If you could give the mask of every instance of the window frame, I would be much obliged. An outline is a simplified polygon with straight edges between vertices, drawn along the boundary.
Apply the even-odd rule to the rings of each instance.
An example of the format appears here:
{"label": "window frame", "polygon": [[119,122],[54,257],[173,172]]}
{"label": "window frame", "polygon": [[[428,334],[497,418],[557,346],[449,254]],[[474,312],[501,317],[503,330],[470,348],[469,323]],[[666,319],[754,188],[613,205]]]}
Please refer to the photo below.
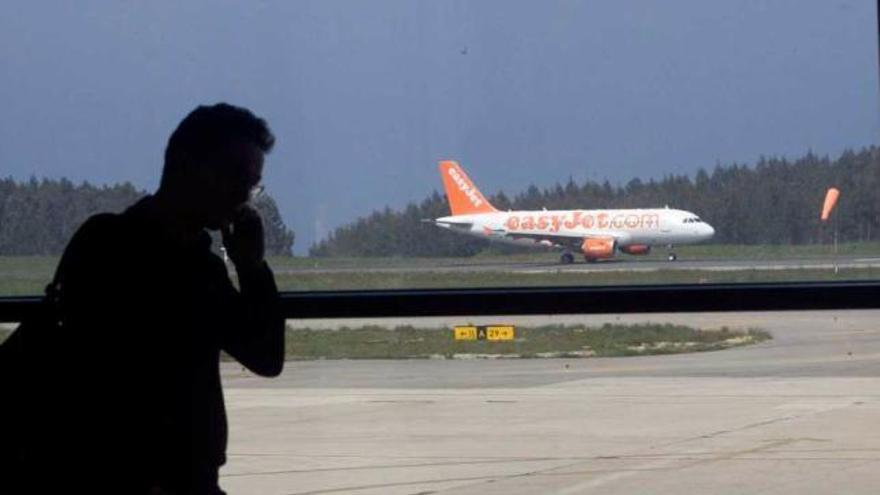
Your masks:
{"label": "window frame", "polygon": [[[570,287],[511,287],[487,288],[281,292],[282,314],[289,319],[454,316],[519,315],[662,313],[880,309],[880,280],[872,281],[759,283],[641,285]],[[23,297],[0,297],[0,322],[18,322],[39,310],[40,297]]]}

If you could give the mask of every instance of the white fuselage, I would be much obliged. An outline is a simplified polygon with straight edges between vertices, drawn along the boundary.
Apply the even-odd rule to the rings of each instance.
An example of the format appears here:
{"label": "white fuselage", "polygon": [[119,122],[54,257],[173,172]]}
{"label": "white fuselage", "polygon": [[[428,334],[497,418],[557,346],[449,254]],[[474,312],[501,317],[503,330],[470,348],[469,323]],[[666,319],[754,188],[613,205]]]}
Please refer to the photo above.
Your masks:
{"label": "white fuselage", "polygon": [[689,244],[706,240],[714,236],[714,229],[691,212],[667,208],[647,209],[552,210],[540,211],[517,211],[482,213],[442,217],[435,220],[436,225],[467,234],[520,244],[525,240],[547,245],[578,245],[583,240],[589,238],[614,238],[617,246]]}

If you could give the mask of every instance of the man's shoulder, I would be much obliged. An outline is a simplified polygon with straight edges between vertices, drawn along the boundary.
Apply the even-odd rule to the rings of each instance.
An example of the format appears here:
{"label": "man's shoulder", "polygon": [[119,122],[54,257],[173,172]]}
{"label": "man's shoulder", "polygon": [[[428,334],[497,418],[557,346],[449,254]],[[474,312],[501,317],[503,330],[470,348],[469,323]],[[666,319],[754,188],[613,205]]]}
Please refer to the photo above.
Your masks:
{"label": "man's shoulder", "polygon": [[87,218],[85,222],[82,225],[81,229],[92,231],[102,231],[111,228],[116,228],[123,219],[123,215],[116,213],[103,212],[105,213],[101,213],[95,214]]}
{"label": "man's shoulder", "polygon": [[100,213],[91,216],[83,223],[74,235],[71,244],[88,243],[102,241],[119,237],[125,229],[125,218],[123,214],[109,213]]}
{"label": "man's shoulder", "polygon": [[72,237],[65,250],[65,256],[74,258],[101,257],[116,253],[121,249],[128,249],[139,244],[137,238],[139,230],[134,219],[124,213],[99,213],[91,216],[84,221]]}

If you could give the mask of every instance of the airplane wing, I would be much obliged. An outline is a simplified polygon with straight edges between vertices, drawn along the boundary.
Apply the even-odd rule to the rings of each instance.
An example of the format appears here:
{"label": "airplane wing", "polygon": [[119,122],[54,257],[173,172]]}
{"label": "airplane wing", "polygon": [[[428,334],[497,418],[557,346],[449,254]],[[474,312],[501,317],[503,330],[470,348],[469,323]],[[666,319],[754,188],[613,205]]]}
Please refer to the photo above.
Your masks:
{"label": "airplane wing", "polygon": [[538,233],[506,232],[505,237],[512,240],[528,239],[540,244],[557,247],[567,247],[579,249],[585,239],[591,238],[600,239],[614,238],[618,244],[624,244],[628,243],[631,237],[629,233],[613,231],[593,231],[581,234],[573,235],[565,235],[546,233]]}

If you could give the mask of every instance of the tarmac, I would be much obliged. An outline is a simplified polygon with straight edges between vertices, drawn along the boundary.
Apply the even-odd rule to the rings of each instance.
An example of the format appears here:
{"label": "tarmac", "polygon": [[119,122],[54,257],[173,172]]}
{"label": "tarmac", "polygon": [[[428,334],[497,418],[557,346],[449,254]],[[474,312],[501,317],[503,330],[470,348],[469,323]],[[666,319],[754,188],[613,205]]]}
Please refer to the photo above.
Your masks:
{"label": "tarmac", "polygon": [[[877,493],[880,484],[880,310],[810,312],[557,316],[406,319],[407,323],[431,328],[465,322],[514,324],[631,322],[650,321],[680,323],[707,328],[762,328],[774,334],[770,342],[722,351],[690,354],[620,358],[553,359],[345,361],[289,362],[278,379],[262,379],[248,374],[232,363],[224,364],[223,375],[230,426],[229,461],[221,472],[221,484],[229,493],[401,495],[529,494],[734,493],[790,494],[829,493]],[[358,326],[366,321],[329,320],[288,323],[313,327]],[[386,319],[368,322],[392,325],[404,320]]]}
{"label": "tarmac", "polygon": [[371,273],[397,274],[402,273],[480,273],[493,272],[516,273],[560,273],[571,272],[575,273],[614,272],[650,272],[664,270],[702,271],[719,272],[753,270],[784,270],[807,269],[820,270],[880,268],[880,258],[844,255],[833,257],[769,259],[762,260],[738,259],[680,259],[673,262],[654,259],[641,259],[636,256],[621,256],[611,259],[588,263],[579,260],[572,264],[564,265],[558,262],[558,254],[548,253],[546,261],[519,262],[515,261],[472,263],[450,263],[444,260],[435,265],[427,264],[408,266],[370,267],[322,267],[318,261],[315,266],[276,270],[276,274],[293,275],[307,273],[313,274],[348,273],[356,274]]}

